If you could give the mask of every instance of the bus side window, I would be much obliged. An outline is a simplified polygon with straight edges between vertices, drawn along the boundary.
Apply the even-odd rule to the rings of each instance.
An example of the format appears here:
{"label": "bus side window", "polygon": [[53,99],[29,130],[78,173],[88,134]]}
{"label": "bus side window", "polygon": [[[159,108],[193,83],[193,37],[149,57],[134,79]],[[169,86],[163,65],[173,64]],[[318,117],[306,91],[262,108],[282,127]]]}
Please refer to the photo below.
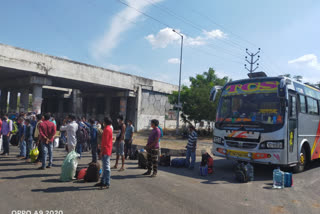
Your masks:
{"label": "bus side window", "polygon": [[296,118],[296,97],[292,96],[290,96],[290,104],[289,109],[290,107],[289,114],[291,118]]}
{"label": "bus side window", "polygon": [[306,113],[307,112],[306,109],[306,101],[305,96],[301,95],[299,95],[300,107],[300,112],[302,113]]}
{"label": "bus side window", "polygon": [[308,97],[307,98],[308,113],[310,114],[317,115],[319,111],[318,109],[318,105],[316,100],[312,98]]}

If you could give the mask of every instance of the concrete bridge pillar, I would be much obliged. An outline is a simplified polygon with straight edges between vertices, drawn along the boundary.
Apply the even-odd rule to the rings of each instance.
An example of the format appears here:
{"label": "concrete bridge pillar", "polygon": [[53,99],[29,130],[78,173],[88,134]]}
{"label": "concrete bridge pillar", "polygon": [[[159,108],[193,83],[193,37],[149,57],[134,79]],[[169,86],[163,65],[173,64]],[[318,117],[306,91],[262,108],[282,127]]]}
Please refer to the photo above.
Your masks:
{"label": "concrete bridge pillar", "polygon": [[8,94],[8,90],[6,89],[1,89],[1,93],[0,104],[0,113],[6,113],[7,111],[7,104]]}
{"label": "concrete bridge pillar", "polygon": [[111,110],[112,96],[111,98],[110,94],[106,95],[105,96],[105,108],[104,115],[106,116],[110,116],[111,114]]}
{"label": "concrete bridge pillar", "polygon": [[58,102],[58,107],[59,117],[63,117],[62,116],[64,112],[63,111],[63,100],[64,102],[63,98],[60,98]]}
{"label": "concrete bridge pillar", "polygon": [[42,99],[42,86],[40,85],[33,85],[32,102],[32,111],[36,113],[37,114],[41,114],[41,109],[43,97]]}
{"label": "concrete bridge pillar", "polygon": [[21,90],[20,95],[20,102],[19,111],[22,112],[28,112],[29,102],[29,89],[27,88],[25,88]]}
{"label": "concrete bridge pillar", "polygon": [[83,108],[82,99],[81,91],[77,89],[73,89],[72,94],[72,110],[73,114],[77,115],[78,116],[82,116],[83,112]]}
{"label": "concrete bridge pillar", "polygon": [[141,123],[139,123],[141,111],[141,107],[142,95],[142,87],[140,86],[138,86],[137,91],[136,104],[135,121],[134,121],[135,123],[136,131],[139,131],[141,129],[139,125]]}
{"label": "concrete bridge pillar", "polygon": [[14,89],[13,89],[11,90],[10,91],[9,106],[9,113],[16,113],[17,111],[17,105],[18,91]]}
{"label": "concrete bridge pillar", "polygon": [[127,104],[127,97],[121,97],[120,100],[120,115],[122,115],[124,120],[126,120]]}

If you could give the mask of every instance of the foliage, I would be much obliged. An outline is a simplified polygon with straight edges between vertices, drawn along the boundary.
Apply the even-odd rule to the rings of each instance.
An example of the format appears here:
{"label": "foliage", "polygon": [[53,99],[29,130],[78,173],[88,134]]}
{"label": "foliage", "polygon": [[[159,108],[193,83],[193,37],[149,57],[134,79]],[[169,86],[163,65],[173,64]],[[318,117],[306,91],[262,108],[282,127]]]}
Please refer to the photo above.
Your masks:
{"label": "foliage", "polygon": [[[182,118],[187,122],[194,121],[196,124],[202,120],[210,121],[214,121],[215,119],[217,107],[218,99],[213,103],[209,100],[210,90],[215,86],[222,86],[226,84],[230,80],[228,77],[218,78],[214,69],[213,68],[209,68],[208,72],[204,72],[203,74],[199,74],[194,77],[190,77],[190,81],[191,83],[190,87],[182,86],[181,91],[181,96],[180,98],[182,106]],[[171,104],[178,104],[178,92],[176,91],[171,95],[169,96],[169,100]]]}

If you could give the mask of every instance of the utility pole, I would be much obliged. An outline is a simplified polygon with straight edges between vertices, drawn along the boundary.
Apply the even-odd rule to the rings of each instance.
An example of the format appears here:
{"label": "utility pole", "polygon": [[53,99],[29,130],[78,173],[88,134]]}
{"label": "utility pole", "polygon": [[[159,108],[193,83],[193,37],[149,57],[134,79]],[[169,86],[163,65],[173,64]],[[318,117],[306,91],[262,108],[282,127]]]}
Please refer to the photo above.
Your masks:
{"label": "utility pole", "polygon": [[173,31],[174,32],[178,34],[180,37],[181,35],[181,43],[180,60],[180,65],[179,78],[179,82],[178,99],[178,104],[176,105],[177,111],[176,133],[178,136],[179,132],[179,126],[180,118],[179,120],[180,109],[182,108],[180,100],[181,88],[181,77],[182,65],[182,61],[183,45],[183,37],[184,39],[183,35],[176,31],[177,30],[172,29]]}
{"label": "utility pole", "polygon": [[[250,65],[250,69],[247,68],[247,64],[244,65],[246,70],[247,70],[251,73],[252,73],[257,69],[259,68],[259,63],[256,62],[258,62],[260,58],[259,54],[256,60],[254,62],[254,57],[258,54],[260,53],[260,47],[257,52],[255,54],[251,53],[248,52],[248,49],[246,49],[246,53],[249,55],[250,59],[250,60],[249,62],[247,55],[245,58],[247,63],[248,62]],[[254,64],[256,64],[257,63],[257,64],[255,68],[253,68]]]}

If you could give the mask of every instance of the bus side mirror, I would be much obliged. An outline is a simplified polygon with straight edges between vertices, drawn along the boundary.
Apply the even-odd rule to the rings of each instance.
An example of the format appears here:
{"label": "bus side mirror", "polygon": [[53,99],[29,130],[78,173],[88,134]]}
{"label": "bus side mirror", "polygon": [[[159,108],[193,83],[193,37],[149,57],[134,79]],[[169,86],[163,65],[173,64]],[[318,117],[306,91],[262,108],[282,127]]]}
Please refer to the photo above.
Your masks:
{"label": "bus side mirror", "polygon": [[280,83],[278,87],[278,97],[283,98],[287,97],[286,96],[286,88],[287,84],[291,84],[291,81],[288,79],[281,79]]}
{"label": "bus side mirror", "polygon": [[218,92],[218,91],[222,89],[222,86],[215,86],[211,89],[210,94],[210,99],[209,97],[210,101],[214,102],[216,98],[216,96]]}

